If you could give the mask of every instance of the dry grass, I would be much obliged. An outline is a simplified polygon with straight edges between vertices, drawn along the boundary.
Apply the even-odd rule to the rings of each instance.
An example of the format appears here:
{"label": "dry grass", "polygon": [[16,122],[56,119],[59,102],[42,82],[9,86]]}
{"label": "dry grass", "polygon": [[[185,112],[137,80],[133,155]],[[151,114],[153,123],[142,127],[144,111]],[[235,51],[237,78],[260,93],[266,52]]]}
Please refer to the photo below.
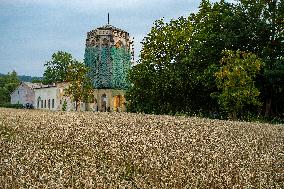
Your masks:
{"label": "dry grass", "polygon": [[120,113],[93,113],[51,112],[31,110],[0,109],[0,188],[284,188],[284,125],[258,124],[212,120],[207,119]]}

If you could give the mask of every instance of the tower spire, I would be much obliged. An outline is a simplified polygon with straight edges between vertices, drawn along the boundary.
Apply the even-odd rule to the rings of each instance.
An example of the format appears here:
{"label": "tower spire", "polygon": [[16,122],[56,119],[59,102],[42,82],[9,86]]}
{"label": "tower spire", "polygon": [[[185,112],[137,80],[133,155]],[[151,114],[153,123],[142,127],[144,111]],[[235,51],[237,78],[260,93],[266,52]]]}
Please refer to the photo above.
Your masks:
{"label": "tower spire", "polygon": [[109,22],[110,19],[109,14],[108,12],[108,26],[110,21]]}

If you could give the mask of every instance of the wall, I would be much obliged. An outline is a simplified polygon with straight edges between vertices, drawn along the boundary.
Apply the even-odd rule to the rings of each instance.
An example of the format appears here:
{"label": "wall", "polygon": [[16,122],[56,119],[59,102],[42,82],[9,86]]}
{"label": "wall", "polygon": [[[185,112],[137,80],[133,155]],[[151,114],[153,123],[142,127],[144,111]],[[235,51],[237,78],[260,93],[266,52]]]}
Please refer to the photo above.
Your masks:
{"label": "wall", "polygon": [[34,90],[30,88],[26,85],[23,83],[20,85],[19,85],[11,95],[11,104],[24,104],[22,105],[28,104],[26,103],[33,104],[35,107],[34,98],[35,100],[35,95]]}
{"label": "wall", "polygon": [[[40,109],[60,110],[62,110],[64,105],[65,100],[67,104],[66,107],[66,111],[74,111],[75,109],[75,105],[72,101],[70,97],[64,96],[64,89],[65,89],[69,86],[65,83],[59,83],[54,86],[51,86],[43,88],[35,89],[35,99],[36,105],[35,103],[35,108]],[[52,101],[54,98],[54,108],[52,105]],[[50,108],[48,105],[48,100],[50,100]],[[39,104],[38,105],[37,103],[40,98]],[[46,102],[46,106],[45,104]]]}
{"label": "wall", "polygon": [[[98,111],[102,112],[109,111],[126,111],[125,103],[125,99],[124,94],[125,96],[125,91],[121,90],[107,89],[95,89],[94,93],[95,101],[96,102],[91,105],[93,111]],[[106,106],[105,108],[103,104],[104,99],[102,99],[103,95],[104,95],[107,97]]]}
{"label": "wall", "polygon": [[[58,98],[57,97],[58,88],[56,87],[47,87],[45,88],[35,89],[35,103],[36,101],[35,108],[38,109],[44,109],[57,110],[58,106],[59,102],[60,103]],[[54,106],[51,104],[53,104],[52,102],[54,99]]]}

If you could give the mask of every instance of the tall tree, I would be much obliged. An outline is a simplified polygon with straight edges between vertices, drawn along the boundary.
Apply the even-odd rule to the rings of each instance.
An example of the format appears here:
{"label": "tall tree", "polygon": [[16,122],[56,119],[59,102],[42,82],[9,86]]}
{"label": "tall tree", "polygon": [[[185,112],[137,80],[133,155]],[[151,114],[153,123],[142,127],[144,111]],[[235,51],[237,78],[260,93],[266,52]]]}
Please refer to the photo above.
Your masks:
{"label": "tall tree", "polygon": [[92,84],[88,76],[87,75],[88,70],[87,69],[83,63],[76,61],[74,61],[74,63],[68,67],[68,73],[69,73],[66,78],[69,82],[68,87],[65,92],[67,96],[70,96],[75,103],[75,106],[76,112],[79,108],[80,102],[82,102],[82,101],[87,103],[93,100],[94,99],[93,94],[93,89]]}
{"label": "tall tree", "polygon": [[51,60],[47,62],[44,66],[46,67],[45,71],[43,75],[43,83],[48,84],[54,83],[67,81],[67,77],[69,73],[68,72],[68,68],[73,65],[76,60],[73,59],[72,55],[66,52],[61,51],[57,51],[59,52],[53,54]]}
{"label": "tall tree", "polygon": [[[284,106],[280,105],[284,103],[284,87],[283,83],[284,73],[283,53],[284,55],[283,22],[283,1],[275,0],[259,0],[255,1],[251,0],[241,0],[237,3],[228,3],[223,0],[212,4],[207,0],[202,0],[198,12],[190,15],[187,19],[181,18],[165,23],[161,20],[156,21],[152,29],[142,42],[143,46],[141,53],[140,65],[135,66],[130,74],[130,79],[133,84],[128,94],[130,109],[158,113],[166,113],[180,111],[207,114],[214,111],[220,111],[217,101],[209,95],[220,90],[217,86],[214,74],[219,70],[221,66],[219,62],[222,57],[222,50],[243,51],[254,53],[257,57],[261,58],[264,63],[260,72],[255,79],[256,85],[260,90],[260,96],[266,107],[266,114],[269,115],[275,111],[280,116],[284,110]],[[138,80],[144,79],[146,82]]]}
{"label": "tall tree", "polygon": [[16,72],[14,71],[11,72],[6,75],[4,75],[0,76],[0,104],[10,103],[10,95],[16,88],[20,83],[20,81],[18,77]]}
{"label": "tall tree", "polygon": [[66,96],[69,96],[75,103],[75,108],[77,112],[79,106],[82,101],[87,103],[93,100],[93,89],[92,84],[90,79],[87,75],[87,69],[84,64],[78,61],[72,57],[72,55],[66,52],[59,51],[52,55],[52,59],[45,64],[46,68],[44,75],[44,83],[49,84],[49,83],[66,82],[68,83],[68,87],[65,91]]}
{"label": "tall tree", "polygon": [[182,75],[187,73],[183,71],[186,65],[182,64],[185,55],[189,50],[192,31],[191,23],[185,18],[181,17],[181,18],[166,23],[162,20],[155,21],[154,26],[151,31],[144,39],[142,43],[143,44],[143,48],[141,52],[141,63],[133,68],[130,75],[130,81],[134,84],[127,93],[127,98],[130,100],[128,109],[134,111],[142,111],[148,113],[174,113],[180,111],[185,111],[182,105],[186,106],[190,104],[180,95],[185,94],[184,91],[188,91],[184,85],[185,83]]}

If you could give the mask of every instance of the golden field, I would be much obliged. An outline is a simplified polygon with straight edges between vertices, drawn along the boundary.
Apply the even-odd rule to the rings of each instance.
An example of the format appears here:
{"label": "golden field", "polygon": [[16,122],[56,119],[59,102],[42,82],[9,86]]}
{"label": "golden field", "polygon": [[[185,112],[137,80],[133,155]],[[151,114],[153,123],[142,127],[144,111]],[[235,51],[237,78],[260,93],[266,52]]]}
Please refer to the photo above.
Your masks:
{"label": "golden field", "polygon": [[163,116],[123,113],[64,112],[55,112],[32,110],[18,110],[0,108],[0,188],[153,188],[284,188],[284,125],[276,125],[203,119],[194,117],[183,117]]}

